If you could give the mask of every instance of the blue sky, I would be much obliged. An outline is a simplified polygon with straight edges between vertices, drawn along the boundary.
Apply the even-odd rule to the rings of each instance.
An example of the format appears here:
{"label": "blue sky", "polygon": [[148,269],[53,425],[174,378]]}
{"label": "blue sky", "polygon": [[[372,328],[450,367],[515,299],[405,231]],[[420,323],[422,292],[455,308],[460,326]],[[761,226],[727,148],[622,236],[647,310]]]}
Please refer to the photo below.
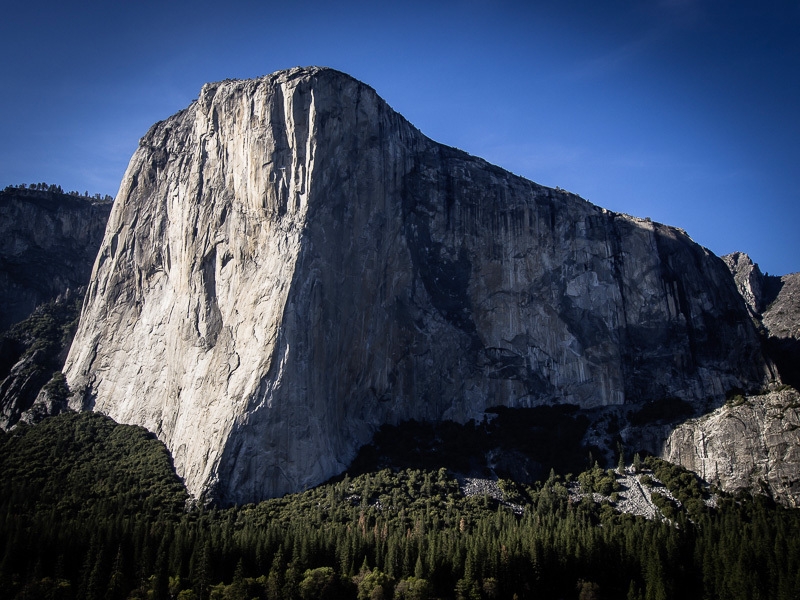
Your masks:
{"label": "blue sky", "polygon": [[196,2],[4,0],[0,25],[0,186],[45,181],[72,190],[114,195],[132,152],[149,126],[190,104],[204,82],[230,78],[250,78],[298,65],[324,65],[340,69],[371,85],[393,107],[431,138],[467,151],[544,185],[565,187],[600,206],[685,228],[695,241],[720,254],[742,249],[772,275],[800,270],[800,1],[616,0],[401,2]]}

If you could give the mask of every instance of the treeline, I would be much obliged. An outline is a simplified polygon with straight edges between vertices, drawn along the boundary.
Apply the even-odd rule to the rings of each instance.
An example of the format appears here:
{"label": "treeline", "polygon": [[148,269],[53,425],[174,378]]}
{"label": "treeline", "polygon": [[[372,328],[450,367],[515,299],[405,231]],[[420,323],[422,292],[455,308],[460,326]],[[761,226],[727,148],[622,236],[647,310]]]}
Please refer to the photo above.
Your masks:
{"label": "treeline", "polygon": [[[173,471],[165,447],[142,428],[118,425],[99,415],[86,413],[56,416],[34,427],[20,427],[0,439],[0,587],[8,598],[120,599],[127,598],[236,599],[401,598],[565,598],[692,599],[797,598],[800,590],[800,514],[760,498],[721,496],[715,509],[702,502],[704,491],[691,473],[650,458],[643,467],[651,478],[662,478],[676,499],[670,520],[648,520],[618,513],[608,501],[602,504],[570,495],[570,481],[554,475],[530,487],[502,481],[506,498],[525,506],[521,516],[491,497],[464,497],[447,469],[380,471],[342,478],[309,491],[258,504],[226,509],[193,507]],[[578,477],[587,492],[613,473],[598,469]]]}
{"label": "treeline", "polygon": [[75,191],[65,192],[60,185],[50,184],[42,182],[38,183],[27,184],[23,183],[16,186],[10,185],[5,187],[3,191],[5,192],[24,191],[28,190],[33,191],[55,193],[68,195],[81,198],[104,202],[113,202],[113,197],[107,194],[103,195],[96,193],[91,196],[87,190],[82,193]]}

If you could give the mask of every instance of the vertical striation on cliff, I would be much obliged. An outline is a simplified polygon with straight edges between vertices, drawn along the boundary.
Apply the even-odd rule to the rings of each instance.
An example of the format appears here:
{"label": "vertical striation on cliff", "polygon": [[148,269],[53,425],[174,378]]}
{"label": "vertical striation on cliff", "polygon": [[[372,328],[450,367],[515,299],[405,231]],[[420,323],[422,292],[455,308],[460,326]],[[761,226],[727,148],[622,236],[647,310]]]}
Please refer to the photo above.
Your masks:
{"label": "vertical striation on cliff", "polygon": [[479,418],[487,407],[570,403],[586,408],[678,398],[693,402],[721,401],[728,389],[755,387],[772,377],[753,324],[724,263],[677,229],[604,210],[572,194],[539,186],[465,153],[430,141],[386,104],[370,87],[329,68],[298,68],[247,81],[228,81],[204,86],[196,102],[146,133],[125,174],[95,267],[79,328],[65,367],[75,407],[100,411],[121,422],[140,424],[155,432],[168,445],[192,495],[209,495],[223,503],[252,501],[312,486],[341,471],[381,424],[404,421]]}

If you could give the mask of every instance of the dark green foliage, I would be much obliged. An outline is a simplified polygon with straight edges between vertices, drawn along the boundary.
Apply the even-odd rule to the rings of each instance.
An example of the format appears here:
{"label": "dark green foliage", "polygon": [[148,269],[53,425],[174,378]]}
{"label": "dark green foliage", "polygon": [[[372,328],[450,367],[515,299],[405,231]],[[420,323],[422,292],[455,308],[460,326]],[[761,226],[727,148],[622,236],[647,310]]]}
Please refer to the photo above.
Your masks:
{"label": "dark green foliage", "polygon": [[675,465],[651,456],[645,460],[646,466],[652,470],[656,478],[662,482],[678,501],[685,505],[699,506],[698,502],[690,502],[694,500],[699,501],[708,497],[708,492],[695,474],[682,467]]}
{"label": "dark green foliage", "polygon": [[9,339],[13,340],[25,347],[21,359],[41,350],[48,354],[59,351],[71,342],[74,335],[82,303],[82,298],[74,298],[68,301],[52,301],[41,305],[27,318],[11,327],[3,336]]}
{"label": "dark green foliage", "polygon": [[[686,513],[685,505],[704,491],[668,463],[647,462],[683,504],[672,504],[672,523],[617,514],[610,506],[570,499],[566,481],[555,474],[531,486],[504,480],[501,488],[526,510],[521,516],[489,498],[463,497],[448,470],[388,469],[344,477],[304,493],[225,510],[184,508],[186,496],[173,472],[164,446],[140,428],[117,425],[98,414],[56,416],[35,427],[21,427],[0,439],[0,585],[7,598],[173,598],[185,600],[229,599],[382,598],[661,598],[758,598],[793,599],[800,588],[800,513],[756,499],[722,497],[719,509]],[[612,474],[597,467],[577,478],[603,488]]]}
{"label": "dark green foliage", "polygon": [[603,470],[595,463],[593,468],[583,472],[578,477],[578,482],[580,483],[582,492],[587,494],[598,493],[604,496],[609,496],[614,492],[619,490],[619,486],[616,480],[616,474],[611,470]]}
{"label": "dark green foliage", "polygon": [[94,413],[70,413],[47,419],[37,426],[20,425],[4,438],[0,450],[0,470],[2,477],[0,503],[7,517],[36,519],[49,510],[59,519],[91,517],[97,514],[149,514],[180,513],[188,496],[171,466],[169,454],[163,444],[144,428],[118,425],[107,417]]}
{"label": "dark green foliage", "polygon": [[11,425],[16,423],[21,412],[30,408],[43,385],[54,401],[65,400],[69,392],[61,370],[67,349],[72,342],[81,308],[82,298],[75,298],[68,301],[52,301],[40,306],[26,319],[14,325],[0,337],[0,380],[7,378],[14,370],[12,380],[5,384],[13,389],[14,407],[5,407]]}
{"label": "dark green foliage", "polygon": [[641,458],[639,453],[634,454],[633,465],[633,469],[635,473],[639,473],[641,471],[642,467],[642,463]]}
{"label": "dark green foliage", "polygon": [[42,388],[48,393],[49,397],[55,401],[66,402],[70,396],[70,391],[66,381],[66,378],[61,371],[56,371],[53,375],[49,382]]}
{"label": "dark green foliage", "polygon": [[678,505],[671,499],[657,492],[651,493],[651,499],[653,503],[661,512],[664,517],[668,519],[675,519],[678,513]]}

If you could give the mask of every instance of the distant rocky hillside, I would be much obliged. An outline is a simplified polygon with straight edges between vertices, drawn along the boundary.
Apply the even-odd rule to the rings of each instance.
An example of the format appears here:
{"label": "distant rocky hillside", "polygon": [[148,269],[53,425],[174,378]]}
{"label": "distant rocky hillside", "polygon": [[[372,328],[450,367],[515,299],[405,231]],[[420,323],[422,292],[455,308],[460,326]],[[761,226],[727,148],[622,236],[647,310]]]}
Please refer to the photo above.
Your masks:
{"label": "distant rocky hillside", "polygon": [[722,257],[731,272],[753,320],[758,325],[766,353],[777,367],[783,386],[774,385],[758,394],[747,394],[743,391],[730,396],[726,405],[704,416],[686,421],[670,433],[661,456],[694,471],[702,477],[728,491],[748,489],[762,491],[789,505],[800,506],[800,395],[797,390],[800,385],[800,272],[783,276],[765,276],[747,254],[738,252]]}
{"label": "distant rocky hillside", "polygon": [[83,298],[111,208],[109,197],[66,194],[56,185],[37,184],[31,186],[7,187],[0,194],[0,429],[12,428],[20,419],[33,421],[64,409],[66,386],[60,373],[74,333]]}
{"label": "distant rocky hillside", "polygon": [[800,390],[800,272],[781,276],[764,275],[759,268],[746,253],[737,252],[722,257],[733,275],[740,293],[747,303],[752,316],[756,322],[760,324],[768,355],[775,363],[784,382]]}
{"label": "distant rocky hillside", "polygon": [[69,290],[55,300],[38,306],[28,318],[14,325],[0,337],[0,429],[6,430],[17,424],[20,420],[32,423],[67,409],[67,386],[61,371],[76,328],[85,288],[79,288],[75,294]]}
{"label": "distant rocky hillside", "polygon": [[112,204],[105,200],[77,196],[47,189],[9,187],[0,192],[0,332],[29,316],[38,305],[53,300],[70,289],[74,291],[88,284],[95,258],[101,243]]}
{"label": "distant rocky hillside", "polygon": [[[114,207],[66,368],[74,408],[99,410],[120,422],[144,425],[167,444],[191,493],[228,503],[252,501],[310,487],[342,471],[380,426],[412,419],[428,421],[481,419],[488,408],[569,404],[588,410],[616,407],[664,430],[673,419],[672,406],[689,416],[722,404],[731,390],[758,390],[774,379],[771,363],[763,358],[758,332],[724,263],[678,229],[602,209],[564,190],[546,188],[425,137],[366,85],[329,68],[297,68],[253,80],[207,84],[190,107],[151,127],[131,160]],[[619,432],[624,426],[608,417],[607,432]]]}
{"label": "distant rocky hillside", "polygon": [[787,387],[762,394],[750,396],[742,395],[732,397],[728,404],[705,416],[687,421],[676,428],[667,439],[662,457],[669,461],[694,471],[707,481],[731,492],[750,490],[766,493],[791,506],[800,507],[800,394],[793,388]]}
{"label": "distant rocky hillside", "polygon": [[784,381],[800,389],[800,272],[778,277],[769,275],[765,279],[765,288],[764,301],[766,305],[762,318],[762,323],[768,334],[767,345],[769,354],[775,362]]}

